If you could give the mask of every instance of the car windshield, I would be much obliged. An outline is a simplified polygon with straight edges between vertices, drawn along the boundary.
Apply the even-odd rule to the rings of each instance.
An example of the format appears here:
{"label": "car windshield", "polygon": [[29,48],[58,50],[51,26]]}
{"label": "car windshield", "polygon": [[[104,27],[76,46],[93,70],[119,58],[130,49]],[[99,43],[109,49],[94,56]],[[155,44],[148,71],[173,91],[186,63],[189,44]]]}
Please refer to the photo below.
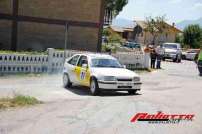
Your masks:
{"label": "car windshield", "polygon": [[100,58],[94,58],[96,59],[92,59],[91,62],[91,67],[100,67],[115,68],[122,68],[121,64],[117,61],[119,60],[113,59],[106,59],[108,58],[104,59]]}
{"label": "car windshield", "polygon": [[141,45],[132,43],[130,45],[134,47],[139,47]]}
{"label": "car windshield", "polygon": [[125,45],[125,46],[133,48],[140,48],[140,44],[136,43],[128,43],[126,44]]}
{"label": "car windshield", "polygon": [[173,49],[177,49],[177,45],[175,44],[164,44],[165,49],[166,48]]}

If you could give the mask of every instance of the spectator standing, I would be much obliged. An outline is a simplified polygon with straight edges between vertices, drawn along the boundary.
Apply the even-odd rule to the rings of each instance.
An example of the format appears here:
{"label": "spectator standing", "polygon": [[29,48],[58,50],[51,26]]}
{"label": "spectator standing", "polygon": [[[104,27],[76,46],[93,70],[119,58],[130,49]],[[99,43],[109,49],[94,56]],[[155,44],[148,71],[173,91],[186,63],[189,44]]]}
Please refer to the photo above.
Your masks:
{"label": "spectator standing", "polygon": [[156,68],[159,69],[161,69],[161,64],[162,58],[164,54],[164,50],[161,44],[160,46],[159,46],[155,49],[157,57],[157,64]]}
{"label": "spectator standing", "polygon": [[156,61],[157,55],[155,49],[152,49],[151,52],[150,57],[151,55],[151,68],[153,68],[154,70]]}

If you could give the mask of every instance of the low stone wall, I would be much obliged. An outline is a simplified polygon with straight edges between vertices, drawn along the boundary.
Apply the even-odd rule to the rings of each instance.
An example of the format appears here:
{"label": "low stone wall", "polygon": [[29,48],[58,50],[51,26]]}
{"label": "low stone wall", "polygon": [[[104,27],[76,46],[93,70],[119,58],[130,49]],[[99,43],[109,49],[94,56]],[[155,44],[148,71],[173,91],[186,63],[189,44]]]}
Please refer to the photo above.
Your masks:
{"label": "low stone wall", "polygon": [[[0,53],[0,73],[7,73],[5,74],[14,73],[51,73],[62,72],[63,68],[64,60],[67,58],[79,53],[88,53],[90,52],[78,51],[68,50],[64,52],[64,51],[55,50],[55,49],[50,48],[47,50],[47,54],[37,54],[39,55],[34,54],[30,54]],[[136,69],[140,69],[149,68],[150,57],[149,54],[146,54],[138,52],[134,53],[129,52],[127,53],[121,53],[111,54],[115,57],[123,64],[127,66],[128,69],[132,69],[132,70]]]}

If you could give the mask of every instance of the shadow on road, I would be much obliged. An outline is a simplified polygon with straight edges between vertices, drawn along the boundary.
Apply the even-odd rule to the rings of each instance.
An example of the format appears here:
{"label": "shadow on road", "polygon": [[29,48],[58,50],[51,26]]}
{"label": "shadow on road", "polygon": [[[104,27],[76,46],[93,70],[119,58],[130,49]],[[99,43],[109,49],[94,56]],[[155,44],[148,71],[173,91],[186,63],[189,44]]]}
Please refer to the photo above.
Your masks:
{"label": "shadow on road", "polygon": [[75,86],[72,87],[65,90],[67,90],[75,94],[82,96],[90,96],[91,94],[89,89],[85,87]]}
{"label": "shadow on road", "polygon": [[[75,94],[82,96],[92,96],[90,90],[86,87],[73,86],[73,87],[66,89],[67,90]],[[119,92],[121,91],[117,92],[119,91],[102,91],[99,96],[102,97],[109,97],[124,96],[135,96],[133,95],[129,95],[127,91]],[[137,96],[142,95],[137,93],[134,95]]]}
{"label": "shadow on road", "polygon": [[[171,59],[166,59],[167,60],[161,62],[165,62],[170,63],[179,64],[178,62],[175,62]],[[183,62],[179,62],[181,63]]]}

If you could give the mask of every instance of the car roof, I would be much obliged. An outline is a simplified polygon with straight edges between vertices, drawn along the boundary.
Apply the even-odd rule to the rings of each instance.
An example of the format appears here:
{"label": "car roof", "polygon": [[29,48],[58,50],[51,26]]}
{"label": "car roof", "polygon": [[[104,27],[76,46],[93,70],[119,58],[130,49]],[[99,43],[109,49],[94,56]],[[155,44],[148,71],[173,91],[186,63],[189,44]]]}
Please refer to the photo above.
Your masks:
{"label": "car roof", "polygon": [[162,44],[174,45],[180,45],[180,43],[164,43]]}
{"label": "car roof", "polygon": [[139,44],[141,43],[133,42],[128,42],[130,41],[126,42],[127,43],[135,44]]}
{"label": "car roof", "polygon": [[83,55],[88,57],[91,58],[103,58],[112,59],[116,59],[112,56],[107,54],[97,53],[82,53],[84,54],[80,54],[78,55]]}

